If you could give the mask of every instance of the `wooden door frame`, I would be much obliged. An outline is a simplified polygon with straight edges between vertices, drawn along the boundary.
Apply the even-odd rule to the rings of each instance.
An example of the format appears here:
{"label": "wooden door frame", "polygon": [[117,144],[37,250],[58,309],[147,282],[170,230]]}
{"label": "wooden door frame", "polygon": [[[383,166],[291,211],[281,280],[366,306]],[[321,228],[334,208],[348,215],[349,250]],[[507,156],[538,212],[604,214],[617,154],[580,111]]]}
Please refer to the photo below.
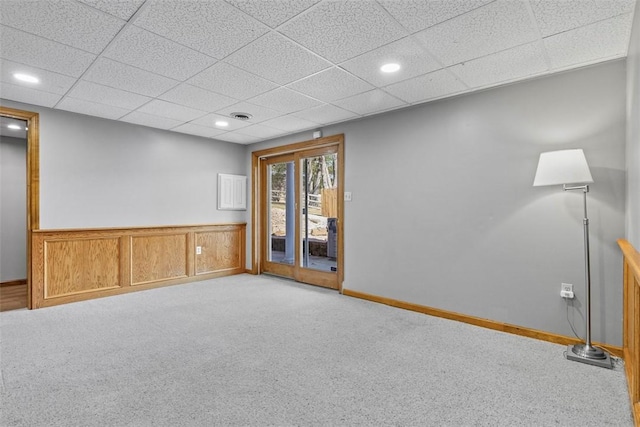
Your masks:
{"label": "wooden door frame", "polygon": [[40,179],[39,172],[39,113],[21,110],[0,106],[0,116],[8,117],[27,121],[27,205],[26,209],[27,219],[27,308],[32,309],[32,259],[31,248],[32,232],[39,229],[40,210],[39,209],[39,197],[40,193],[39,188]]}
{"label": "wooden door frame", "polygon": [[267,208],[263,205],[267,202],[261,198],[260,191],[262,183],[260,178],[261,160],[284,154],[293,154],[302,151],[330,146],[337,146],[338,160],[338,192],[337,196],[338,218],[338,257],[337,264],[338,290],[341,294],[344,277],[344,179],[345,175],[344,142],[344,133],[330,136],[252,152],[251,203],[251,268],[248,272],[252,274],[260,274],[261,256],[261,237],[262,229],[260,211]]}

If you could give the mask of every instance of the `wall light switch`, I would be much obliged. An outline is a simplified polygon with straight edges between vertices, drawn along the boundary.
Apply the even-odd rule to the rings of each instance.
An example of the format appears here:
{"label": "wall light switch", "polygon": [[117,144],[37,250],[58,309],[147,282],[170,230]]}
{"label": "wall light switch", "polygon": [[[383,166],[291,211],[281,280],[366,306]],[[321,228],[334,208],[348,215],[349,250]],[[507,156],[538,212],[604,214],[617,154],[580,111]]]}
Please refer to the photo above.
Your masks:
{"label": "wall light switch", "polygon": [[202,248],[201,246],[197,246],[196,249],[196,254],[199,255],[202,253]]}
{"label": "wall light switch", "polygon": [[345,192],[344,195],[344,201],[351,201],[352,199],[352,193],[350,192]]}

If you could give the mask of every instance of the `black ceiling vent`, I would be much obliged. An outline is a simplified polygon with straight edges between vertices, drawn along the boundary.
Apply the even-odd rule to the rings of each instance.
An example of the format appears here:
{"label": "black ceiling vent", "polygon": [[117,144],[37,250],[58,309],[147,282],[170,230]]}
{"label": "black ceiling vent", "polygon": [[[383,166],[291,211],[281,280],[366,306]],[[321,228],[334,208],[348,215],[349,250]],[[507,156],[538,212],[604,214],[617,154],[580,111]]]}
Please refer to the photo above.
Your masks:
{"label": "black ceiling vent", "polygon": [[234,112],[230,114],[230,116],[236,119],[245,121],[251,119],[252,117],[252,115],[248,113],[240,112]]}

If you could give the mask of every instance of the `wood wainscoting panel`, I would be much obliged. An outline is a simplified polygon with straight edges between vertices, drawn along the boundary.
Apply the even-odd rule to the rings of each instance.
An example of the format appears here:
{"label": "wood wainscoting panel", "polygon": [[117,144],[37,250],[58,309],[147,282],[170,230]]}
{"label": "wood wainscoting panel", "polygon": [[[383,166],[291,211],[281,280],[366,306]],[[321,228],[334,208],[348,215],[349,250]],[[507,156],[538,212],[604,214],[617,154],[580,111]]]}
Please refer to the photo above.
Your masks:
{"label": "wood wainscoting panel", "polygon": [[118,238],[108,238],[86,239],[81,238],[76,240],[44,241],[44,258],[45,262],[44,277],[44,298],[46,299],[99,290],[119,287],[120,242]]}
{"label": "wood wainscoting panel", "polygon": [[[33,258],[31,269],[32,278],[30,299],[31,309],[114,295],[158,287],[201,280],[245,272],[245,245],[246,223],[197,225],[111,229],[39,230],[33,232],[31,247]],[[203,255],[195,255],[196,242],[203,247]]]}
{"label": "wood wainscoting panel", "polygon": [[195,232],[195,245],[201,248],[201,253],[196,255],[196,265],[195,274],[198,275],[211,273],[217,271],[237,269],[244,268],[242,252],[244,252],[244,233],[236,228],[229,228],[225,229],[221,228],[220,230],[200,232]]}
{"label": "wood wainscoting panel", "polygon": [[131,284],[136,285],[165,280],[187,277],[188,273],[187,258],[187,232],[178,234],[152,235],[135,236],[131,237]]}

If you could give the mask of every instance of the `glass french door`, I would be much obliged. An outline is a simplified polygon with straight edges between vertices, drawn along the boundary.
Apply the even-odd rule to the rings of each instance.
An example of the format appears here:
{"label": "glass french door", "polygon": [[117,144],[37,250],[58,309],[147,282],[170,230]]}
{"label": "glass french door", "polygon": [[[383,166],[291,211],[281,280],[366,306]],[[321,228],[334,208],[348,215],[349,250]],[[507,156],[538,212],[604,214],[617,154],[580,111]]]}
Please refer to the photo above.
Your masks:
{"label": "glass french door", "polygon": [[294,278],[295,256],[295,212],[297,208],[294,200],[295,190],[295,155],[283,155],[263,160],[261,173],[262,193],[265,209],[261,212],[263,236],[262,241],[262,271],[286,277]]}
{"label": "glass french door", "polygon": [[339,261],[339,207],[338,202],[339,186],[338,149],[334,146],[325,147],[272,157],[261,161],[261,175],[263,207],[261,216],[263,235],[262,239],[261,268],[263,272],[284,276],[302,282],[335,289],[339,287],[338,271]]}

